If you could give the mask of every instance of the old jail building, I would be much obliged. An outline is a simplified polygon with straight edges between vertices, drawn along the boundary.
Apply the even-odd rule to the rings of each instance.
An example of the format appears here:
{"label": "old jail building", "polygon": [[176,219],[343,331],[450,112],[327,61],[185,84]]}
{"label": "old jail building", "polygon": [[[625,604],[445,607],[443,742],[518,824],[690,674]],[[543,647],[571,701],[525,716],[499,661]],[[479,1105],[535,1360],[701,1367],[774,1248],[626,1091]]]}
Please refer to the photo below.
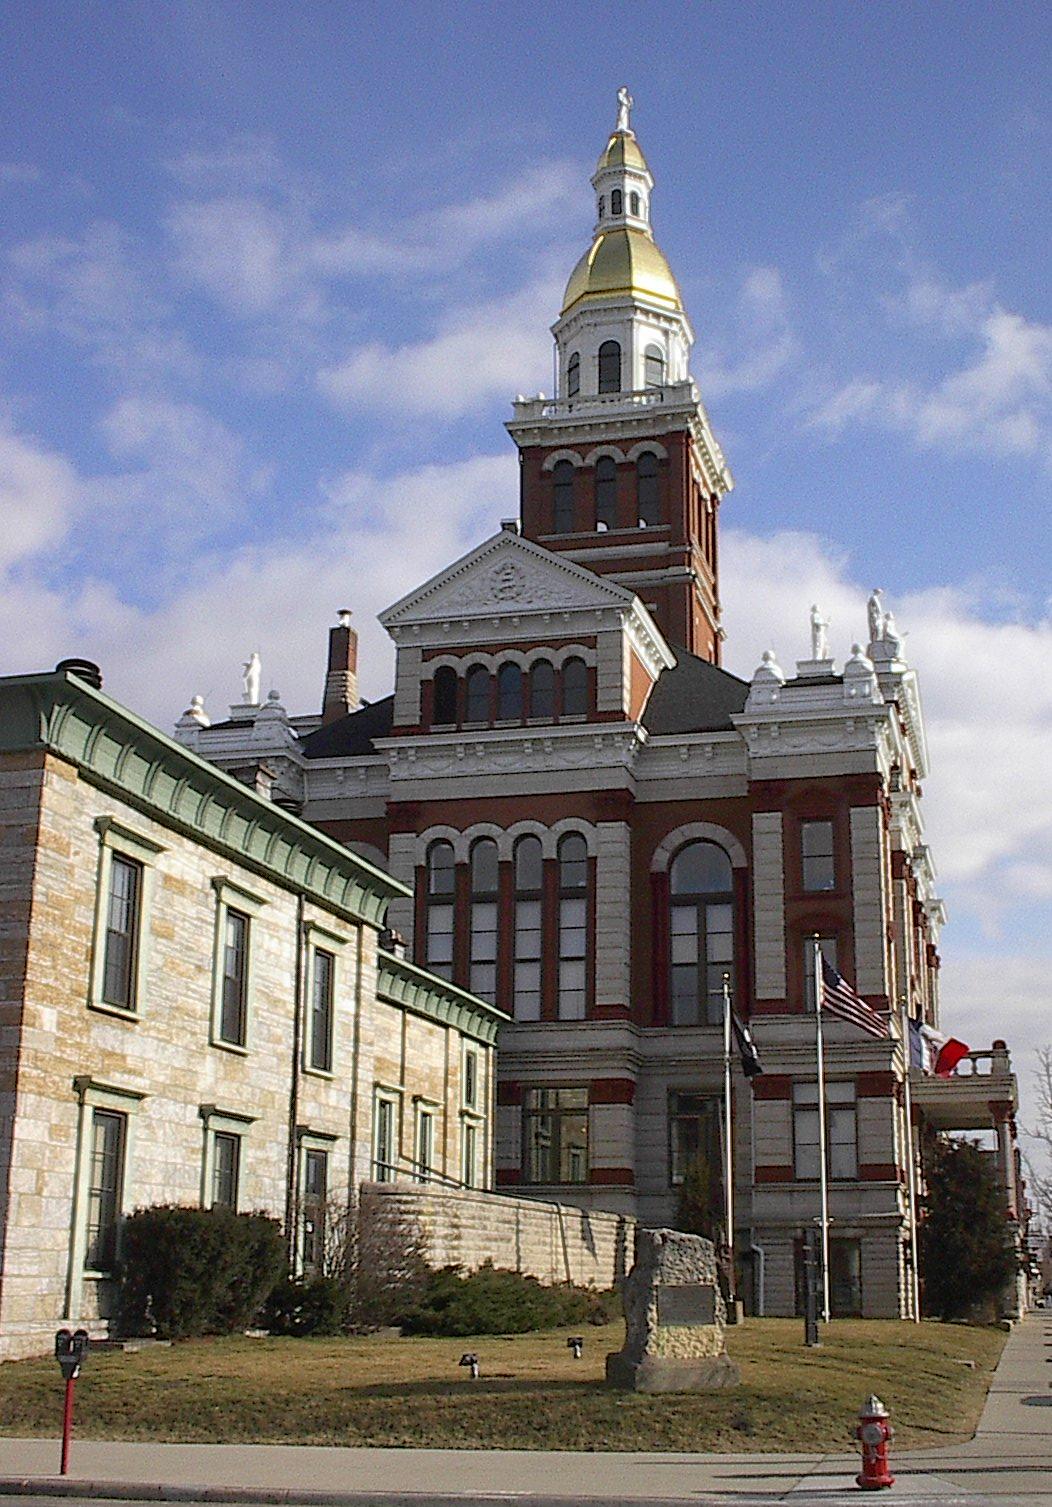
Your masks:
{"label": "old jail building", "polygon": [[495,1007],[384,947],[385,911],[409,889],[322,832],[152,728],[102,693],[94,666],[71,661],[51,674],[0,679],[0,1359],[46,1351],[61,1320],[105,1333],[112,1311],[121,1219],[134,1208],[161,1202],[267,1211],[282,1222],[296,1271],[320,1270],[330,1217],[361,1184],[411,1178],[485,1189],[492,1182]]}

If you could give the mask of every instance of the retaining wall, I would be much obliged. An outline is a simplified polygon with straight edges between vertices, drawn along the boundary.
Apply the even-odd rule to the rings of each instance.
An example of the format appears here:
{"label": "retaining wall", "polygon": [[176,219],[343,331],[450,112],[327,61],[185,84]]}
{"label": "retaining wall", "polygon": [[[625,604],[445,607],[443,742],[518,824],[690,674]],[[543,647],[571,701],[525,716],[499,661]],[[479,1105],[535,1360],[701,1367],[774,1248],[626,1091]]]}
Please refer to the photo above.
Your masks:
{"label": "retaining wall", "polygon": [[514,1270],[548,1283],[566,1282],[609,1289],[626,1274],[632,1260],[635,1220],[612,1213],[584,1211],[568,1205],[479,1191],[398,1182],[361,1184],[360,1215],[369,1226],[415,1223],[424,1238],[429,1264],[438,1267],[455,1263],[471,1271],[490,1259],[496,1267]]}

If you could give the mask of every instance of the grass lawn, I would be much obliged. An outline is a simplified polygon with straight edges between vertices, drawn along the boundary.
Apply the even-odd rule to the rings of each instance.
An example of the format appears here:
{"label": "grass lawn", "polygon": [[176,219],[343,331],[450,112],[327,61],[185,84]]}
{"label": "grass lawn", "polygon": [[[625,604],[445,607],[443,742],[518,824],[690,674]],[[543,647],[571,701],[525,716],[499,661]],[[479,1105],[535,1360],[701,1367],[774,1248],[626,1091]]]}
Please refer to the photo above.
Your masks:
{"label": "grass lawn", "polygon": [[[797,1448],[843,1449],[863,1398],[875,1390],[889,1406],[900,1446],[935,1447],[970,1436],[1006,1336],[993,1329],[886,1321],[836,1321],[825,1329],[822,1349],[806,1350],[800,1320],[753,1320],[729,1332],[729,1349],[742,1369],[743,1385],[734,1392],[654,1397],[608,1390],[602,1381],[605,1354],[621,1347],[623,1323],[585,1329],[585,1358],[575,1363],[565,1345],[567,1330],[515,1337],[312,1340],[230,1338],[194,1341],[134,1354],[93,1354],[77,1387],[76,1430],[79,1437],[197,1442],[284,1442],[383,1446],[595,1450],[783,1450]],[[62,1388],[57,1366],[51,1359],[0,1365],[0,1431],[9,1435],[55,1435],[60,1424]],[[456,1363],[466,1349],[479,1352],[483,1377],[474,1383]]]}

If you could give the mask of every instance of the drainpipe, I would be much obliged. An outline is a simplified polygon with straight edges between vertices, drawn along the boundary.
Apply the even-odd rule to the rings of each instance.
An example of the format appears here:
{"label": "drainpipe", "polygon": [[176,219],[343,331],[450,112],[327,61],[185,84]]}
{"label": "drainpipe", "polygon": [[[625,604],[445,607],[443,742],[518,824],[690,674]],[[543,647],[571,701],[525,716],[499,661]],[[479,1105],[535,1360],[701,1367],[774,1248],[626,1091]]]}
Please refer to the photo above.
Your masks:
{"label": "drainpipe", "polygon": [[296,1251],[297,1201],[296,1197],[298,1148],[297,1137],[298,1107],[301,1063],[300,1058],[303,1006],[304,947],[305,921],[304,898],[301,892],[297,896],[295,957],[294,1004],[290,1077],[288,1138],[285,1200],[285,1232],[286,1248],[290,1269],[294,1268]]}
{"label": "drainpipe", "polygon": [[750,1246],[750,1250],[755,1256],[756,1292],[757,1317],[765,1317],[765,1250],[753,1242]]}

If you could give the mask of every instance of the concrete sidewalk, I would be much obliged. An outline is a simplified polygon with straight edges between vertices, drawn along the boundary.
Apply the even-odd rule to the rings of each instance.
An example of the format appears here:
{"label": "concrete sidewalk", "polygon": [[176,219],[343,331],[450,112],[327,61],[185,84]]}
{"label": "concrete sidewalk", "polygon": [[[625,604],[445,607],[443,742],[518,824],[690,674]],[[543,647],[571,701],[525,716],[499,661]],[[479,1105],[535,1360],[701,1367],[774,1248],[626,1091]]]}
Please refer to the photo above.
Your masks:
{"label": "concrete sidewalk", "polygon": [[[150,1444],[73,1441],[71,1477],[57,1479],[58,1441],[0,1439],[0,1494],[117,1497],[127,1500],[324,1501],[354,1504],[431,1500],[461,1504],[529,1497],[571,1504],[585,1499],[698,1504],[706,1499],[766,1502],[783,1500],[835,1502],[842,1492],[856,1495],[857,1456],[846,1445],[842,1454],[691,1454],[358,1449],[338,1447]],[[1043,1504],[1052,1507],[1052,1311],[1030,1314],[1009,1336],[975,1438],[967,1444],[933,1451],[893,1454],[894,1493],[916,1500]]]}

